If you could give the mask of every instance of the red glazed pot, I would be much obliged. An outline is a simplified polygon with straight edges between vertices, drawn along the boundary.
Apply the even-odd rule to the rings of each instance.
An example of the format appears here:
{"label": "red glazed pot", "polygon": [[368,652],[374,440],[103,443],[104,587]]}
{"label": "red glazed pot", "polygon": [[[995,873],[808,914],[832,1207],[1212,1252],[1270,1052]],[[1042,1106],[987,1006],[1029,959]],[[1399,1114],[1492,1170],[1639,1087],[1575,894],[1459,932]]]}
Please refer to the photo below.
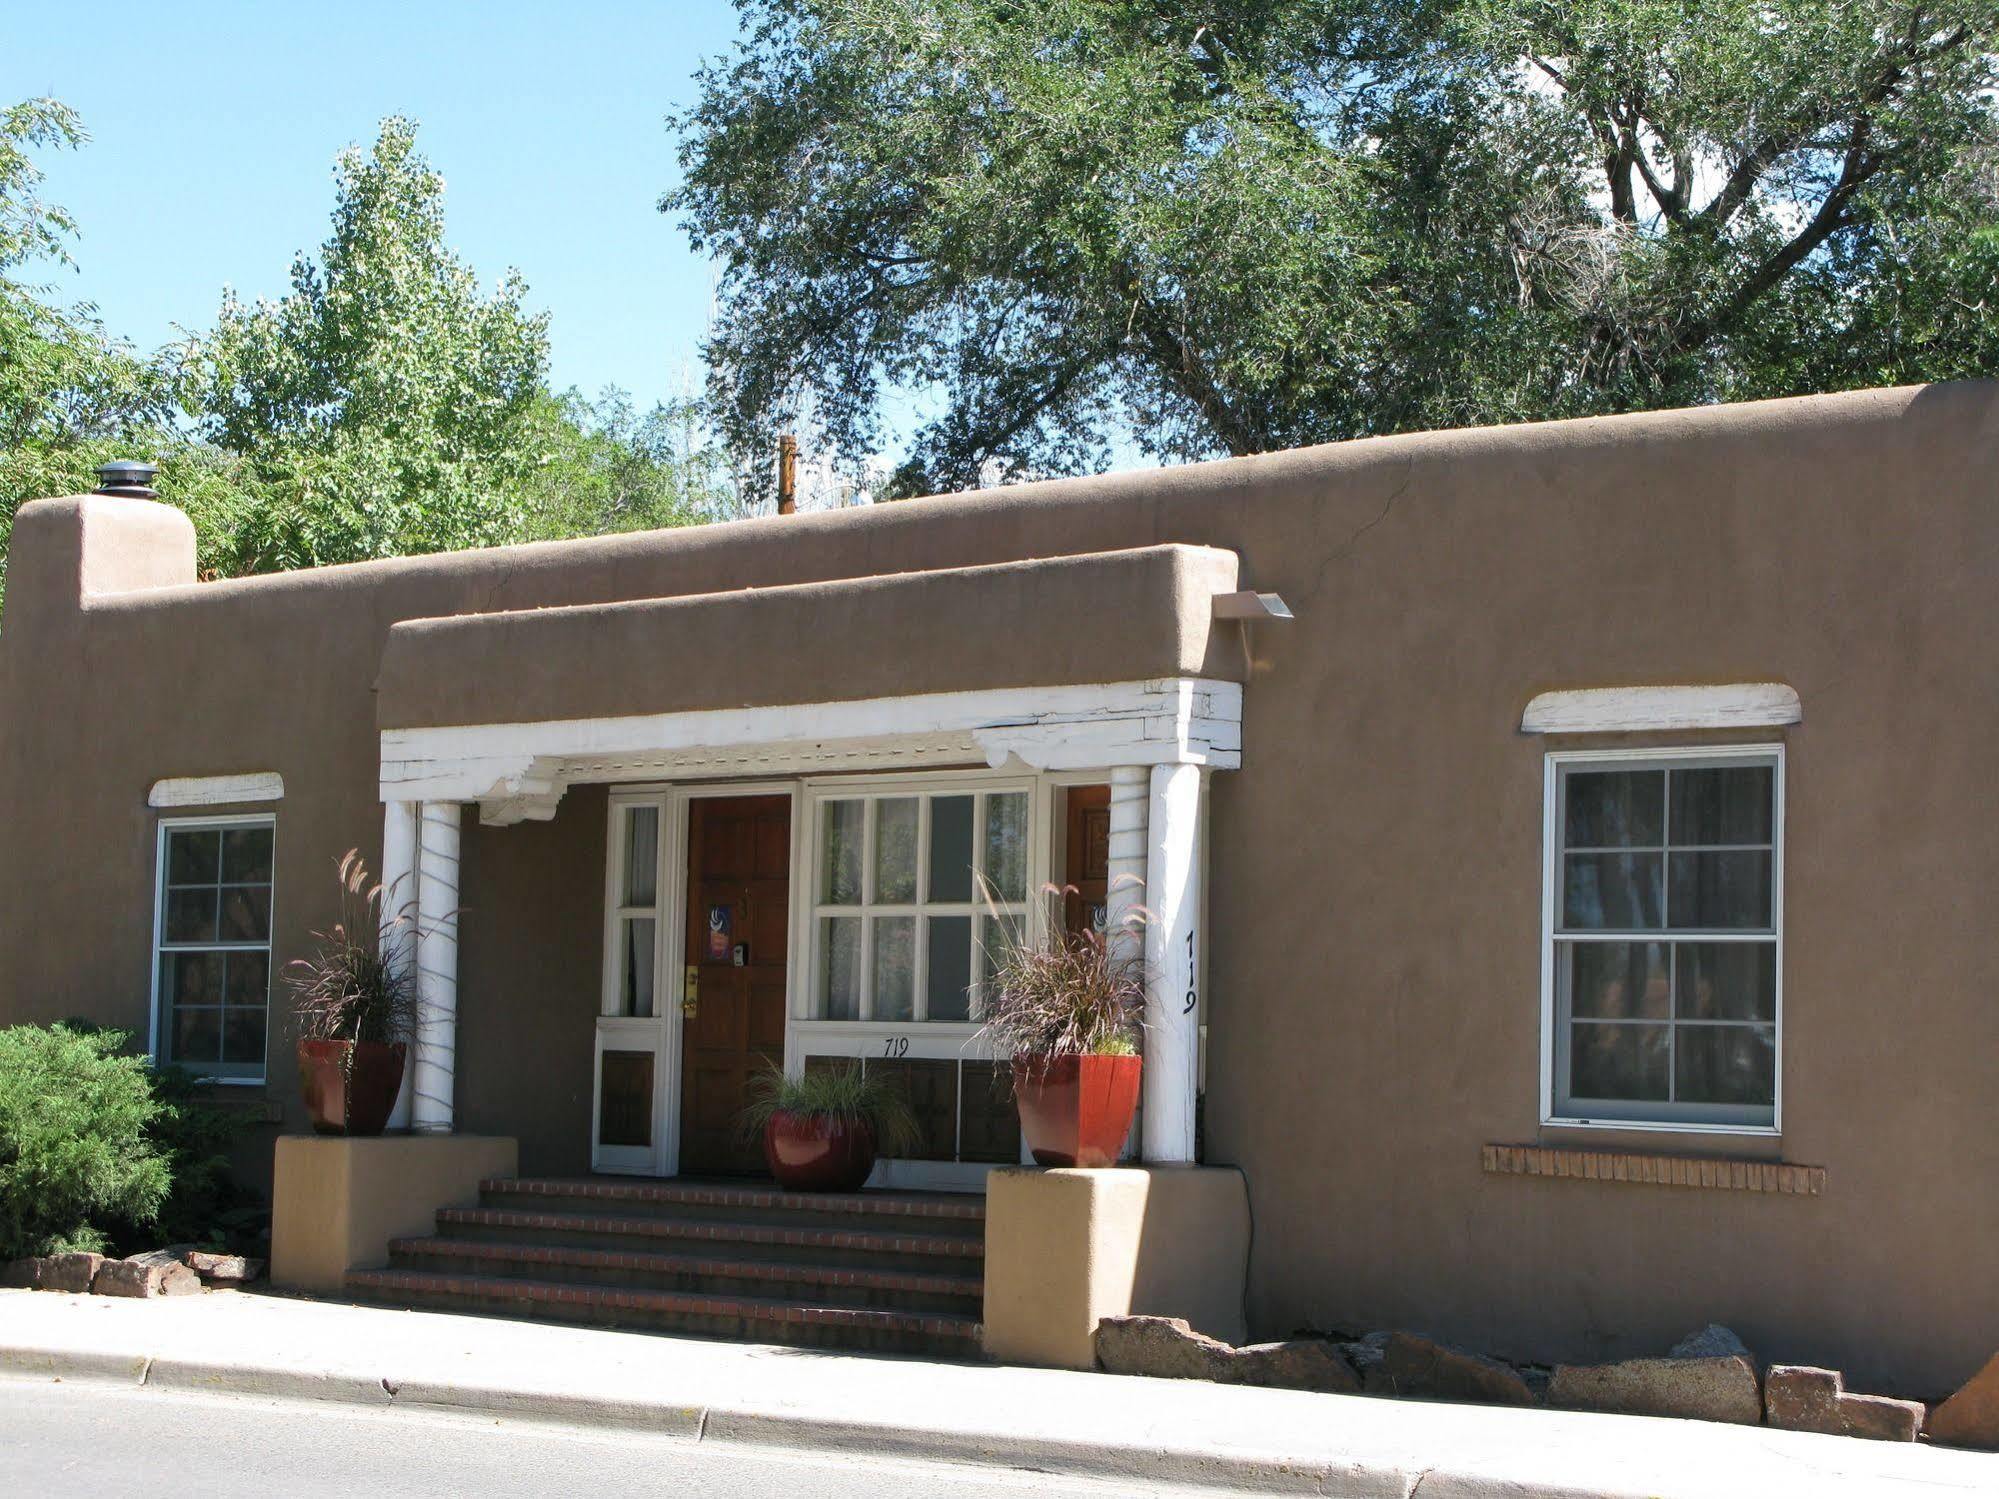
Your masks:
{"label": "red glazed pot", "polygon": [[790,1191],[855,1192],[865,1183],[876,1161],[876,1141],[873,1131],[865,1122],[824,1115],[801,1115],[779,1110],[767,1121],[763,1133],[764,1152],[770,1171],[780,1186]]}
{"label": "red glazed pot", "polygon": [[1115,1165],[1127,1139],[1138,1100],[1142,1058],[1135,1055],[1068,1055],[1064,1056],[1015,1058],[1012,1069],[1016,1104],[1024,1136],[1036,1163],[1055,1167],[1106,1167]]}
{"label": "red glazed pot", "polygon": [[297,1043],[297,1058],[301,1091],[315,1132],[328,1135],[373,1136],[382,1134],[400,1091],[407,1051],[406,1043],[355,1042],[335,1040],[302,1040]]}

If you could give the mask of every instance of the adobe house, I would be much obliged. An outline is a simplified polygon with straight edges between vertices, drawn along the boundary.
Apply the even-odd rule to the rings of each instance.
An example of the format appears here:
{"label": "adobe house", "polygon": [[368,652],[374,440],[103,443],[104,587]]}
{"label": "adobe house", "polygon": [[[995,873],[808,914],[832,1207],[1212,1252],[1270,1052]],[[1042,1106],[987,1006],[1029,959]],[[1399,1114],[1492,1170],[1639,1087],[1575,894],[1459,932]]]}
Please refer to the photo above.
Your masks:
{"label": "adobe house", "polygon": [[[270,1117],[281,1277],[430,1303],[540,1308],[774,1337],[814,1328],[1073,1363],[1101,1311],[1174,1311],[1225,1337],[1406,1325],[1522,1360],[1655,1352],[1706,1320],[1726,1321],[1767,1357],[1844,1367],[1858,1382],[1917,1393],[1953,1388],[1999,1343],[1999,1001],[1999,815],[1999,386],[1963,384],[1377,441],[838,512],[198,584],[187,520],[148,499],[106,493],[29,504],[16,519],[0,654],[0,1021],[110,1022]],[[978,1034],[982,875],[1022,914],[1050,881],[1080,888],[1050,920],[1098,920],[1131,875],[1154,913],[1144,1099],[1133,1168],[1100,1175],[1017,1171],[1019,1135]],[[424,1021],[396,1135],[364,1143],[304,1138],[279,972],[335,914],[334,861],[353,846],[421,906]],[[754,1067],[856,1057],[905,1079],[927,1138],[860,1202],[808,1208],[730,1179],[755,1165],[732,1126]]]}

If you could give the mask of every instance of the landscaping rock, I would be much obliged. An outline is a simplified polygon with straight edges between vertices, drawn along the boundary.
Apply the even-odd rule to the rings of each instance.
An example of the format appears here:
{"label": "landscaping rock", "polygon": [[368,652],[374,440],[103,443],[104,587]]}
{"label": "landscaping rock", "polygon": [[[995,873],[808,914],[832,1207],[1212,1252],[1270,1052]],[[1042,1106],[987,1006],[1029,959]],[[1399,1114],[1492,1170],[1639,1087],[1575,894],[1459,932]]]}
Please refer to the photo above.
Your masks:
{"label": "landscaping rock", "polygon": [[158,1250],[148,1255],[120,1260],[106,1260],[96,1274],[90,1289],[99,1295],[145,1298],[198,1293],[202,1288],[200,1276],[176,1259],[163,1258]]}
{"label": "landscaping rock", "polygon": [[17,1289],[39,1289],[43,1262],[40,1257],[26,1257],[7,1262],[5,1266],[0,1268],[0,1288]]}
{"label": "landscaping rock", "polygon": [[1999,1355],[1995,1355],[1987,1364],[1953,1395],[1936,1408],[1929,1418],[1927,1432],[1935,1441],[1999,1451]]}
{"label": "landscaping rock", "polygon": [[80,1294],[90,1292],[96,1275],[105,1261],[105,1257],[97,1253],[71,1252],[44,1257],[38,1289]]}
{"label": "landscaping rock", "polygon": [[142,1252],[125,1257],[132,1262],[153,1265],[185,1264],[189,1254],[195,1252],[193,1245],[175,1245]]}
{"label": "landscaping rock", "polygon": [[1335,1393],[1357,1393],[1361,1381],[1336,1344],[1324,1339],[1312,1338],[1245,1346],[1233,1350],[1225,1366],[1224,1382],[1263,1387]]}
{"label": "landscaping rock", "polygon": [[184,1261],[207,1285],[236,1285],[252,1282],[261,1276],[266,1265],[263,1260],[244,1256],[196,1250],[188,1253]]}
{"label": "landscaping rock", "polygon": [[1696,1359],[1733,1356],[1748,1361],[1754,1369],[1756,1362],[1753,1354],[1732,1330],[1722,1324],[1710,1323],[1699,1331],[1689,1335],[1673,1346],[1668,1355],[1674,1358]]}
{"label": "landscaping rock", "polygon": [[1379,1368],[1384,1356],[1386,1344],[1391,1334],[1384,1332],[1373,1332],[1356,1341],[1340,1343],[1340,1351],[1360,1377],[1365,1388],[1369,1374]]}
{"label": "landscaping rock", "polygon": [[1167,1378],[1216,1379],[1233,1347],[1193,1330],[1185,1319],[1144,1316],[1126,1316],[1101,1319],[1094,1336],[1098,1364],[1109,1373]]}
{"label": "landscaping rock", "polygon": [[1368,1392],[1448,1400],[1528,1406],[1536,1404],[1535,1395],[1517,1370],[1498,1360],[1445,1345],[1411,1333],[1395,1332],[1386,1339],[1380,1362],[1366,1372],[1363,1386]]}
{"label": "landscaping rock", "polygon": [[1754,1359],[1732,1331],[1712,1323],[1707,1328],[1680,1341],[1667,1357],[1634,1359],[1593,1366],[1556,1365],[1548,1389],[1548,1404],[1562,1408],[1755,1425],[1763,1420],[1763,1400]]}
{"label": "landscaping rock", "polygon": [[1807,1366],[1771,1366],[1765,1381],[1765,1405],[1767,1424],[1781,1429],[1897,1441],[1914,1441],[1923,1423],[1925,1408],[1920,1402],[1846,1393],[1840,1372]]}
{"label": "landscaping rock", "polygon": [[1357,1391],[1360,1381],[1335,1344],[1322,1339],[1304,1339],[1238,1348],[1195,1331],[1185,1319],[1144,1316],[1103,1318],[1094,1336],[1098,1362],[1106,1372],[1164,1378],[1202,1379],[1220,1383],[1342,1393]]}

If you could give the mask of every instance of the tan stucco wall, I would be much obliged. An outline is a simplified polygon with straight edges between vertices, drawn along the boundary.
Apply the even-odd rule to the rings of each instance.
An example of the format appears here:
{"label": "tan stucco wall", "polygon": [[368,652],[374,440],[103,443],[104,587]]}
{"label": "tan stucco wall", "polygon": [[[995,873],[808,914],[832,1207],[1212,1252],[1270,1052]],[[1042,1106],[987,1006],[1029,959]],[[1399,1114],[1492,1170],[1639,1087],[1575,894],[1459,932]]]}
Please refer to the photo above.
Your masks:
{"label": "tan stucco wall", "polygon": [[459,1134],[434,1136],[335,1137],[287,1134],[276,1141],[272,1204],[271,1282],[280,1289],[320,1292],[340,1291],[346,1270],[386,1265],[391,1238],[431,1233],[438,1208],[475,1203],[481,1179],[516,1175],[518,1148],[511,1138]]}
{"label": "tan stucco wall", "polygon": [[[1233,628],[1214,626],[1211,600],[1237,586],[1237,558],[1223,550],[1161,546],[1086,556],[591,606],[411,621],[392,628],[377,686],[377,713],[383,728],[585,718],[1175,676],[1238,678],[1244,662]],[[821,651],[799,648],[806,641],[841,641],[841,667],[830,673]]]}
{"label": "tan stucco wall", "polygon": [[[1967,384],[1335,446],[1253,459],[798,517],[94,597],[78,610],[76,560],[59,545],[75,505],[27,506],[17,524],[0,645],[0,1020],[91,1017],[146,1028],[154,822],[144,796],[158,777],[278,770],[277,956],[295,957],[333,913],[332,862],[349,846],[380,850],[374,682],[389,628],[399,620],[688,594],[1183,542],[1236,553],[1243,586],[1283,593],[1296,622],[1253,627],[1242,769],[1212,778],[1206,1158],[1244,1168],[1255,1214],[1250,1333],[1408,1324],[1520,1357],[1577,1358],[1656,1350],[1706,1319],[1728,1321],[1766,1356],[1846,1367],[1858,1382],[1937,1391],[1972,1373],[1999,1339],[1999,1290],[1987,1263],[1999,1233],[1999,1010],[1989,991],[1999,960],[1999,819],[1991,815],[1999,665],[1999,387]],[[1482,1175],[1480,1145],[1579,1139],[1538,1125],[1542,742],[1516,732],[1525,702],[1554,687],[1776,680],[1800,690],[1804,722],[1771,735],[1788,747],[1783,1140],[1589,1134],[1590,1142],[1779,1158],[1828,1168],[1826,1194],[1806,1198]],[[573,1169],[587,1144],[588,1036],[601,948],[602,809],[573,790],[552,824],[467,832],[467,904],[500,903],[464,947],[458,1106],[469,1128],[519,1130],[525,1170]],[[837,684],[850,647],[835,636],[797,642],[811,669]],[[906,642],[926,672],[959,644],[942,632]],[[274,1063],[272,1089],[299,1125],[288,1066]]]}
{"label": "tan stucco wall", "polygon": [[1085,1369],[1095,1367],[1094,1331],[1104,1317],[1135,1314],[1183,1317],[1200,1331],[1235,1343],[1245,1339],[1244,1294],[1250,1239],[1248,1196],[1242,1173],[1233,1169],[1187,1167],[1129,1168],[1090,1170],[998,1169],[988,1176],[983,1345],[989,1356],[1005,1362]]}

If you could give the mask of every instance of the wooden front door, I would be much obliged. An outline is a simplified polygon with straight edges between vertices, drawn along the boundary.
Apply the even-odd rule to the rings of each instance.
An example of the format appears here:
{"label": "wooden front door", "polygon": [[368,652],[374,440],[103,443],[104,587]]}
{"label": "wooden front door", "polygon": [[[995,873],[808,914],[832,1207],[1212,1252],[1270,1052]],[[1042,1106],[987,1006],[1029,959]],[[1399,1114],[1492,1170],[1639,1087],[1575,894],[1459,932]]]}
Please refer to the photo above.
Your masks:
{"label": "wooden front door", "polygon": [[1110,789],[1107,785],[1071,786],[1066,793],[1066,865],[1064,883],[1064,927],[1072,935],[1103,930],[1108,892],[1108,845]]}
{"label": "wooden front door", "polygon": [[692,997],[683,1001],[680,1169],[683,1174],[762,1173],[761,1145],[743,1131],[740,1121],[751,1079],[767,1065],[782,1065],[786,1015],[786,976],[789,921],[790,797],[763,796],[690,799],[685,962],[692,980]]}

